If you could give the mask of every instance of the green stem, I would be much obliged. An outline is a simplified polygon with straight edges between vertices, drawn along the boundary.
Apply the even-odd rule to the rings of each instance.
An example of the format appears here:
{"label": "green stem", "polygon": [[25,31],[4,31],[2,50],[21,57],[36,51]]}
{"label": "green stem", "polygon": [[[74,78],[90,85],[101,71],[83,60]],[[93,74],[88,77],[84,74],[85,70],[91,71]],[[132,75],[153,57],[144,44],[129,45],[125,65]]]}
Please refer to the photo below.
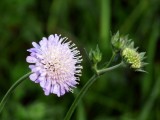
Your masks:
{"label": "green stem", "polygon": [[78,95],[75,99],[67,113],[64,119],[65,120],[70,120],[70,118],[76,107],[80,101],[81,99],[84,95],[88,89],[92,84],[98,77],[97,75],[93,75],[90,79],[84,86],[81,90]]}
{"label": "green stem", "polygon": [[114,66],[107,68],[102,69],[97,71],[97,74],[100,75],[101,75],[107,72],[108,71],[110,71],[119,67],[123,65],[125,63],[122,62]]}
{"label": "green stem", "polygon": [[114,51],[111,58],[109,61],[105,67],[105,68],[109,67],[109,66],[114,59],[116,55],[116,53]]}
{"label": "green stem", "polygon": [[67,113],[64,119],[65,120],[70,120],[71,116],[73,113],[78,104],[89,88],[97,79],[98,77],[106,72],[117,68],[121,66],[123,64],[121,63],[112,67],[101,70],[99,70],[99,74],[97,75],[94,74],[88,81],[81,90],[78,95],[75,99]]}
{"label": "green stem", "polygon": [[[116,54],[117,53],[113,52],[112,56],[109,61],[110,62],[105,63],[103,69],[106,68],[108,68],[113,61],[116,55]],[[98,71],[99,71],[97,67],[97,64],[94,64],[92,67],[93,71],[98,75],[99,74]]]}
{"label": "green stem", "polygon": [[32,72],[30,72],[26,74],[16,81],[10,88],[5,95],[0,103],[0,114],[2,112],[4,105],[5,107],[5,103],[6,103],[8,98],[16,87],[28,77]]}

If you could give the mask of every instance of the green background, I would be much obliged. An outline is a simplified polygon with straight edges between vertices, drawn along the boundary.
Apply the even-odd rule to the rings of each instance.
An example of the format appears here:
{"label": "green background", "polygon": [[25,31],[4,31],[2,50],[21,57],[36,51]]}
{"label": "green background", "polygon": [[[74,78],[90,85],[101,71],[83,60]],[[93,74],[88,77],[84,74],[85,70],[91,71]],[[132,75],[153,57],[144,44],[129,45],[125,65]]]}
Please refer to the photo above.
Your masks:
{"label": "green background", "polygon": [[20,77],[28,72],[28,63],[26,63],[26,56],[30,54],[26,50],[32,47],[31,43],[34,41],[38,42],[43,36],[47,37],[51,34],[60,34],[67,37],[71,40],[76,43],[80,50],[84,60],[83,63],[84,68],[80,83],[75,90],[74,94],[68,93],[63,96],[58,98],[56,95],[45,96],[41,87],[28,79],[21,84],[14,92],[9,99],[5,107],[0,115],[0,120],[62,120],[78,92],[92,75],[93,74],[88,63],[84,50],[84,48],[88,51],[92,48],[95,48],[98,43],[103,54],[102,64],[111,58],[111,47],[110,43],[111,33],[114,34],[119,30],[122,35],[129,34],[129,38],[133,39],[136,46],[139,46],[139,51],[146,51],[147,58],[145,61],[149,63],[144,69],[149,73],[138,73],[128,69],[121,68],[107,73],[97,80],[88,91],[75,111],[72,117],[73,120],[160,120],[160,55],[159,51],[160,47],[160,0],[1,0],[0,3],[0,100],[12,84]]}

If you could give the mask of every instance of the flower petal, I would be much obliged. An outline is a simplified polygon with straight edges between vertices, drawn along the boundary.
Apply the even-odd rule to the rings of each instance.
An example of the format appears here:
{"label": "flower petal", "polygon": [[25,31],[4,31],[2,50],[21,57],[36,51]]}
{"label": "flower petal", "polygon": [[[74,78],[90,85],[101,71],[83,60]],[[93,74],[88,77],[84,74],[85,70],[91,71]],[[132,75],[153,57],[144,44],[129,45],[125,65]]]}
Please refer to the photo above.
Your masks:
{"label": "flower petal", "polygon": [[30,63],[36,63],[37,61],[38,60],[34,57],[28,56],[26,59],[27,62]]}
{"label": "flower petal", "polygon": [[40,82],[40,86],[43,88],[44,88],[46,81],[47,80],[43,80]]}
{"label": "flower petal", "polygon": [[38,75],[37,73],[34,73],[30,75],[29,78],[33,81],[35,81],[37,79]]}
{"label": "flower petal", "polygon": [[41,48],[40,47],[36,42],[32,42],[32,45],[37,49]]}
{"label": "flower petal", "polygon": [[60,97],[60,86],[57,84],[56,83],[53,87],[52,92],[53,93],[57,94],[58,97]]}

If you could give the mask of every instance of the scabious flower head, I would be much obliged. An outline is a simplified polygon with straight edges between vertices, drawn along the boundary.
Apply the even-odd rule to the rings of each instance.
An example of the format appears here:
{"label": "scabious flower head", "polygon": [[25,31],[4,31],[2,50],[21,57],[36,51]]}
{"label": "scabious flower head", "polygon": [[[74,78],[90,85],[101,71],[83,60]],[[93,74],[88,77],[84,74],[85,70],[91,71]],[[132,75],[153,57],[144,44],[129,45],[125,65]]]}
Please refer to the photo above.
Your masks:
{"label": "scabious flower head", "polygon": [[137,48],[135,49],[133,48],[133,44],[130,45],[130,46],[123,49],[122,52],[122,57],[125,63],[128,64],[129,64],[129,66],[133,69],[137,71],[145,72],[146,71],[142,70],[142,67],[147,63],[142,62],[145,57],[144,58],[145,52],[138,53]]}
{"label": "scabious flower head", "polygon": [[67,92],[72,91],[72,87],[73,88],[77,86],[79,80],[79,76],[81,76],[81,71],[82,67],[80,64],[82,61],[82,57],[80,54],[79,50],[77,50],[77,48],[73,42],[71,45],[71,41],[67,42],[67,38],[65,37],[61,37],[60,35],[54,34],[56,35],[50,35],[47,40],[44,36],[38,45],[36,42],[32,42],[33,48],[26,50],[30,52],[30,56],[27,56],[26,61],[32,65],[29,65],[30,70],[31,68],[32,73],[29,78],[36,83],[40,83],[40,86],[43,88],[45,95],[49,95],[51,93],[56,94],[58,97],[63,95]]}
{"label": "scabious flower head", "polygon": [[144,54],[145,56],[145,52],[138,53],[140,52],[136,51],[138,50],[138,48],[134,48],[134,43],[130,38],[129,40],[128,35],[122,36],[120,36],[119,31],[114,35],[112,36],[111,41],[112,46],[113,50],[116,54],[119,54],[119,52],[125,64],[129,65],[131,68],[137,71],[145,72],[146,71],[142,70],[142,67],[146,65],[148,63],[144,63],[143,60],[145,59]]}

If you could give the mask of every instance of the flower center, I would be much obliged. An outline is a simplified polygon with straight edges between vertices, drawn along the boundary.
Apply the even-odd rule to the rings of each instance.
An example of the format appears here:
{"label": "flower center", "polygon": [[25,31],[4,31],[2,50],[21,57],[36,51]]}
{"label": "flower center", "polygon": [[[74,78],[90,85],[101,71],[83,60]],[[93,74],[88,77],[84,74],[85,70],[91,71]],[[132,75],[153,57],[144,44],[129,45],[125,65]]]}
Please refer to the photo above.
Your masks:
{"label": "flower center", "polygon": [[56,47],[48,49],[48,51],[43,53],[43,59],[41,61],[42,65],[46,72],[47,73],[46,76],[58,82],[61,82],[65,80],[65,78],[67,78],[71,76],[73,76],[75,69],[75,61],[72,57],[72,53],[67,50],[69,49],[65,49],[65,51],[61,50],[63,49],[57,49],[59,48]]}
{"label": "flower center", "polygon": [[48,73],[52,76],[56,74],[60,73],[62,66],[62,64],[60,63],[61,62],[55,59],[50,60],[52,61],[46,61],[44,65],[44,67],[47,71],[47,73]]}

